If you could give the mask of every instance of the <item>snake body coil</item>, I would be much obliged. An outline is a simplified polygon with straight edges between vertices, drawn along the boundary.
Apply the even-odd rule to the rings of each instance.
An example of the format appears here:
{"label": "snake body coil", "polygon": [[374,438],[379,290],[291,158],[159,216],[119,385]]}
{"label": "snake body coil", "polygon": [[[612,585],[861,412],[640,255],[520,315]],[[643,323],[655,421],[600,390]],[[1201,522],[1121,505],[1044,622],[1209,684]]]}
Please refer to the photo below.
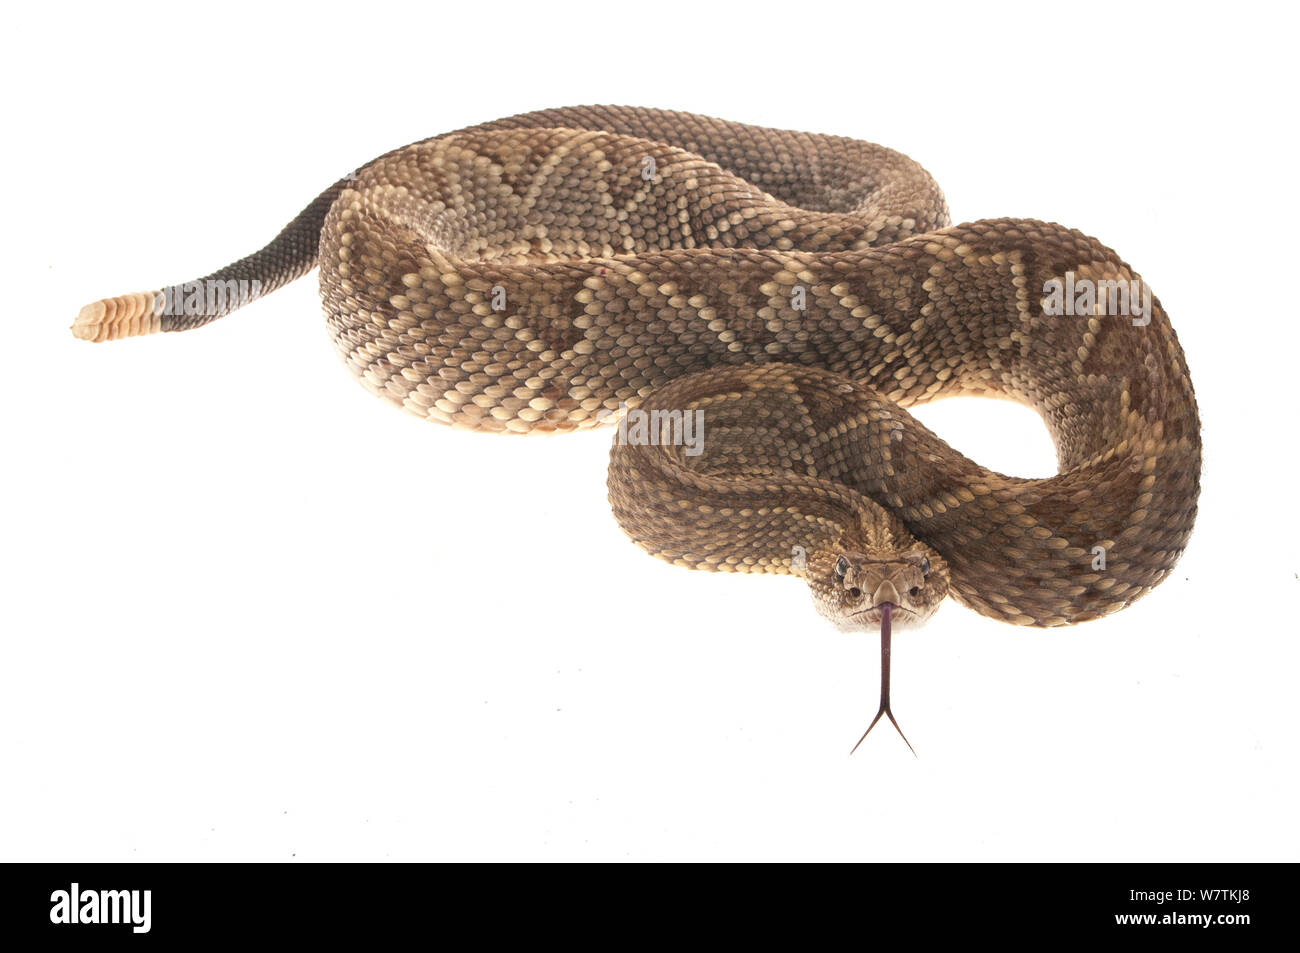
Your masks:
{"label": "snake body coil", "polygon": [[[617,107],[577,107],[521,115],[417,143],[378,158],[325,191],[266,248],[204,280],[243,283],[246,294],[194,312],[160,308],[167,290],[98,301],[82,310],[73,332],[92,341],[199,326],[318,267],[327,323],[344,361],[369,389],[412,413],[454,426],[497,432],[564,431],[593,426],[634,410],[673,424],[698,411],[704,428],[698,453],[681,442],[616,441],[608,488],[616,518],[634,540],[657,556],[696,569],[803,574],[823,615],[850,629],[925,619],[948,593],[981,613],[1016,624],[1057,625],[1088,620],[1128,605],[1167,577],[1194,525],[1201,440],[1193,389],[1176,336],[1156,299],[1141,315],[1110,313],[1115,291],[1146,287],[1116,253],[1077,231],[1042,222],[1004,219],[950,226],[942,194],[922,168],[897,152],[850,139],[766,129],[673,112]],[[957,453],[903,409],[949,395],[1008,397],[1037,409],[1056,443],[1060,473],[1048,479],[1019,479],[991,472]],[[1093,302],[1062,311],[1048,289],[1086,287],[1103,289]]]}

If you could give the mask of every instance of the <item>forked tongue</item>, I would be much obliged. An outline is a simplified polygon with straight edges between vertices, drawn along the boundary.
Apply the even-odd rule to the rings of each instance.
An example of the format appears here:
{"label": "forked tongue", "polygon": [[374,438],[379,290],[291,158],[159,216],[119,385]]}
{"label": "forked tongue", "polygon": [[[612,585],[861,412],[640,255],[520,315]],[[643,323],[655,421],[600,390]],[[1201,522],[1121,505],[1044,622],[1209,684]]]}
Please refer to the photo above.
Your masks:
{"label": "forked tongue", "polygon": [[915,757],[916,753],[900,728],[890,708],[890,667],[891,645],[891,620],[893,604],[885,601],[881,606],[881,680],[880,707],[874,718],[850,753],[852,755],[883,716],[887,716]]}

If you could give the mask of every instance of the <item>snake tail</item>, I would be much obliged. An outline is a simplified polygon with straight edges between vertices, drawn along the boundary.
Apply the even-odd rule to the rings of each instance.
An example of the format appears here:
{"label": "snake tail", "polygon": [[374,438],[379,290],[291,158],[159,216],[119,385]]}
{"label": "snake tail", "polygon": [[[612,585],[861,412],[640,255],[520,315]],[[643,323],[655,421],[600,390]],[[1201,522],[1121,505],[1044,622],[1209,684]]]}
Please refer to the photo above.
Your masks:
{"label": "snake tail", "polygon": [[101,299],[82,307],[71,328],[75,337],[95,343],[168,331],[182,331],[200,327],[232,312],[302,277],[316,266],[322,227],[332,204],[351,179],[347,177],[330,186],[297,215],[271,242],[261,249],[202,278],[153,290]]}

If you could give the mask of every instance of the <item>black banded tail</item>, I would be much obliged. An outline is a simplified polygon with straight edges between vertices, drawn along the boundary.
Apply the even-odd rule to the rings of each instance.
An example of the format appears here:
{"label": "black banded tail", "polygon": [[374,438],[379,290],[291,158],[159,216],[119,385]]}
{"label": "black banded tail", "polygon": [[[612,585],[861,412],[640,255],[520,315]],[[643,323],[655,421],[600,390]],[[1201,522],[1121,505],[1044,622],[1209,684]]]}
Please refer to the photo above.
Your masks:
{"label": "black banded tail", "polygon": [[305,275],[315,267],[323,224],[332,203],[351,181],[350,175],[326,189],[263,248],[201,279],[156,290],[98,300],[82,308],[70,329],[77,338],[98,342],[165,331],[181,331],[199,327],[225,315]]}

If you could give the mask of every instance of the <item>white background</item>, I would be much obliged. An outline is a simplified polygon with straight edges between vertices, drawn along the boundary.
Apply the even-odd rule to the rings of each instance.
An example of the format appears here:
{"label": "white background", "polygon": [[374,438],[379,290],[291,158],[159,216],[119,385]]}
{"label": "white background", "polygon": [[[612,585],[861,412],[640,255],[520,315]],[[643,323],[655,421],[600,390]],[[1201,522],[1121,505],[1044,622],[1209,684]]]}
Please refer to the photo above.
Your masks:
{"label": "white background", "polygon": [[[1294,22],[1244,3],[1214,6],[906,4],[366,4],[283,9],[269,4],[19,7],[6,13],[4,203],[3,550],[0,554],[0,859],[186,859],[1297,859],[1297,607],[1295,403],[1297,372]],[[523,440],[452,432],[394,411],[350,380],[328,342],[312,276],[205,330],[92,346],[67,333],[73,315],[89,300],[191,279],[259,247],[339,174],[403,143],[522,110],[587,102],[639,103],[878,141],[916,157],[944,187],[956,221],[1012,215],[1063,221],[1112,245],[1156,288],[1184,343],[1205,422],[1202,515],[1178,574],[1132,609],[1092,625],[1045,631],[1004,626],[953,604],[895,644],[894,706],[920,760],[885,725],[850,759],[847,754],[876,706],[878,642],[829,629],[796,579],[698,575],[656,562],[622,537],[603,496],[609,432]],[[920,413],[957,447],[994,468],[1027,476],[1053,472],[1049,440],[1032,412],[969,400]]]}

